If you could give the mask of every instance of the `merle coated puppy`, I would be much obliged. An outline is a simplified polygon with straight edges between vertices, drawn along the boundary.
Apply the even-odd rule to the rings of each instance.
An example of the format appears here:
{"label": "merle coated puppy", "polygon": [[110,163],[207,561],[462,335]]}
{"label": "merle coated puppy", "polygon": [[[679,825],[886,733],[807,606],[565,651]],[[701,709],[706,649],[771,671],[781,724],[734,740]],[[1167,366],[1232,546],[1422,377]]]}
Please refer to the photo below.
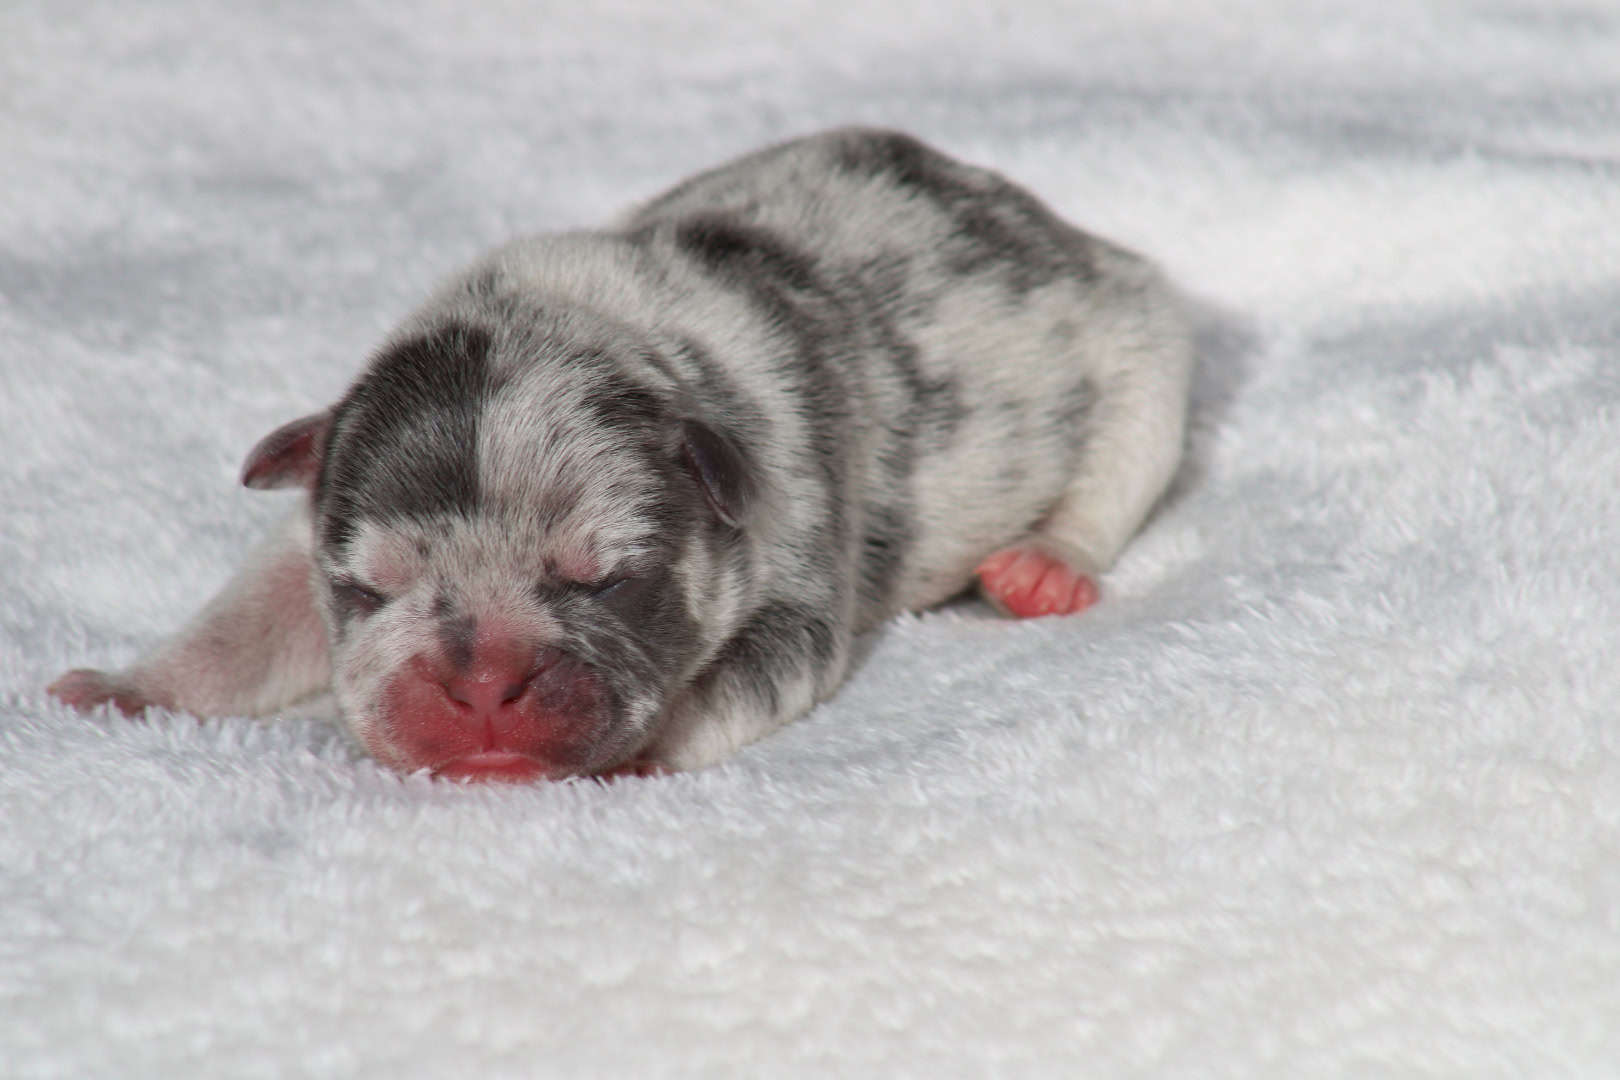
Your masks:
{"label": "merle coated puppy", "polygon": [[454,277],[388,339],[337,405],[274,431],[249,453],[243,479],[250,488],[302,487],[297,510],[187,629],[123,672],[70,671],[51,690],[72,706],[161,707],[206,715],[267,713],[331,686],[359,743],[389,766],[463,778],[521,779],[701,767],[804,713],[844,679],[853,637],[900,611],[928,607],[977,582],[996,607],[1017,617],[1078,612],[1097,599],[1097,583],[1167,485],[1181,453],[1191,354],[1186,319],[1166,281],[1143,259],[1066,224],[1021,188],[897,133],[839,129],[761,151],[681,183],[608,228],[520,239]]}

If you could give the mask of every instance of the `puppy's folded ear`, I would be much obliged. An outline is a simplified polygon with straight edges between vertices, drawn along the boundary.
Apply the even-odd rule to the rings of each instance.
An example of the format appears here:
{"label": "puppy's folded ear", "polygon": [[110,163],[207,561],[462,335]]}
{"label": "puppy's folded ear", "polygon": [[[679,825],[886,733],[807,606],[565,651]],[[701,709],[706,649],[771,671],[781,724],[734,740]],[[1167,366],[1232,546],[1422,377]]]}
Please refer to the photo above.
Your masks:
{"label": "puppy's folded ear", "polygon": [[729,437],[698,421],[689,419],[681,421],[682,453],[684,462],[712,511],[727,527],[740,528],[756,493],[756,482],[752,467],[742,452]]}
{"label": "puppy's folded ear", "polygon": [[259,441],[249,453],[243,467],[241,481],[247,488],[270,489],[298,486],[312,488],[318,475],[332,416],[331,410],[295,420],[276,429]]}

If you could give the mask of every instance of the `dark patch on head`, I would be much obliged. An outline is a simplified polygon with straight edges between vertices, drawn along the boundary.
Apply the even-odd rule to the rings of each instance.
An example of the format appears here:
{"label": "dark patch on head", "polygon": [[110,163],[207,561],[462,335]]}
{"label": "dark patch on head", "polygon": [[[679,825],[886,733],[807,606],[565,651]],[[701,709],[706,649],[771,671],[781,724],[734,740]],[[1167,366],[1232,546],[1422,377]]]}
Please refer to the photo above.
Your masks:
{"label": "dark patch on head", "polygon": [[492,390],[488,361],[492,342],[488,330],[456,321],[382,351],[337,407],[317,489],[317,504],[322,515],[321,541],[330,547],[348,543],[361,520],[424,519],[447,514],[470,516],[479,505],[480,489],[477,455],[478,424],[484,405]]}

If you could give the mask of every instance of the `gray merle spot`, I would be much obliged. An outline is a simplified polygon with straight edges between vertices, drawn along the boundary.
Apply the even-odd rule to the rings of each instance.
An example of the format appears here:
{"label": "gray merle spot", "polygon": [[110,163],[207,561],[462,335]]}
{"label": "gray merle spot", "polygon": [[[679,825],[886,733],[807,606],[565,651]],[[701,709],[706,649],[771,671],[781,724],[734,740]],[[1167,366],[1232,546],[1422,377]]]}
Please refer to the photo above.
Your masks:
{"label": "gray merle spot", "polygon": [[993,270],[1001,276],[1009,290],[1020,295],[1069,274],[1090,281],[1095,275],[1085,236],[1059,220],[1036,199],[994,175],[967,169],[911,137],[896,133],[864,133],[847,139],[837,150],[836,166],[854,175],[882,177],[933,202],[954,221],[955,235],[943,250],[947,270],[962,277]]}
{"label": "gray merle spot", "polygon": [[480,413],[491,391],[488,362],[492,336],[484,329],[453,321],[429,333],[382,352],[337,407],[317,487],[317,504],[322,516],[321,539],[328,547],[347,544],[361,520],[425,519],[446,514],[470,516],[479,505],[480,485],[476,455]]}

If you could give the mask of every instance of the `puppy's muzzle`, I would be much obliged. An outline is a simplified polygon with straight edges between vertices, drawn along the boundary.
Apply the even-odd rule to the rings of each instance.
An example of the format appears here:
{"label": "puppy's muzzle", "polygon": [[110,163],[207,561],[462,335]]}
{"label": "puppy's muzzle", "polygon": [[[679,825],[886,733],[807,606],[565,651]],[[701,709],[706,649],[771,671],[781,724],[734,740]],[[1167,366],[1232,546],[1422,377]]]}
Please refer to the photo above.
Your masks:
{"label": "puppy's muzzle", "polygon": [[426,768],[446,778],[519,781],[589,772],[610,722],[610,694],[600,673],[579,659],[555,647],[533,645],[501,632],[480,632],[464,656],[440,652],[419,654],[405,663],[384,689],[376,737],[383,745],[373,751],[411,770]]}

